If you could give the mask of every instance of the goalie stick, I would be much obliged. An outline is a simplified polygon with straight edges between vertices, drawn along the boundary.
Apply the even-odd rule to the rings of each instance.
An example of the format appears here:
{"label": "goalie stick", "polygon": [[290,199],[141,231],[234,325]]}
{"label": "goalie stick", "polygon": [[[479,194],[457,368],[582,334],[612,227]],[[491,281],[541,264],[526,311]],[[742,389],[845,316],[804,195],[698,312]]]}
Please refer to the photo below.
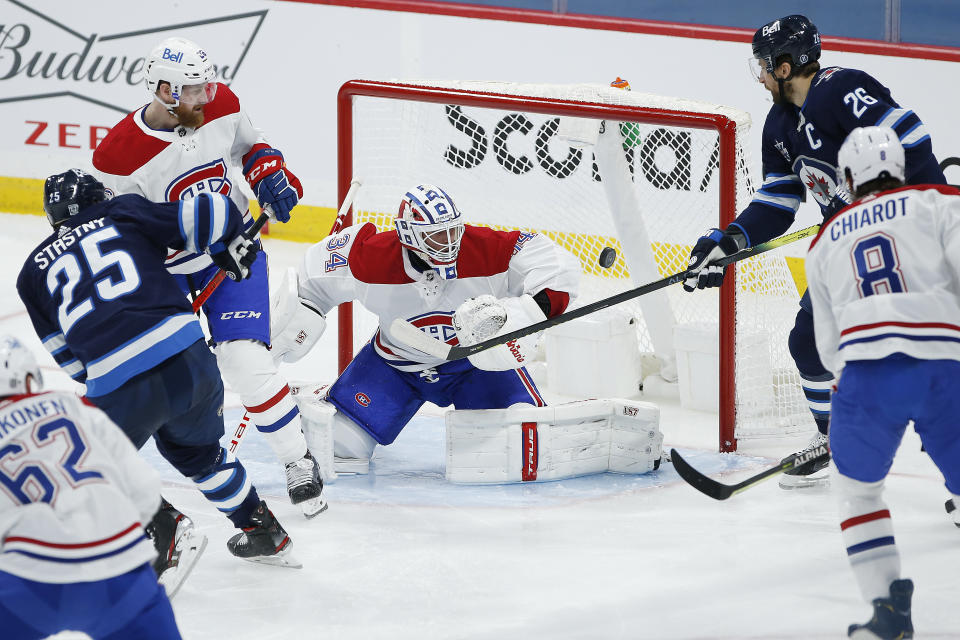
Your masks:
{"label": "goalie stick", "polygon": [[793,454],[783,459],[776,465],[730,486],[717,481],[694,469],[675,449],[671,449],[670,454],[673,466],[681,477],[689,484],[702,493],[717,500],[725,500],[773,476],[806,466],[815,467],[819,463],[829,461],[829,449],[825,444],[814,449]]}
{"label": "goalie stick", "polygon": [[[522,328],[489,339],[470,346],[452,346],[429,336],[403,318],[397,318],[391,323],[390,334],[405,344],[437,358],[448,360],[462,359],[476,353],[529,335],[652,292],[683,281],[687,276],[688,271],[683,271],[627,291],[594,302]],[[716,261],[715,263],[724,266],[786,245],[799,240],[815,235],[820,228],[818,224],[784,235],[745,249]]]}

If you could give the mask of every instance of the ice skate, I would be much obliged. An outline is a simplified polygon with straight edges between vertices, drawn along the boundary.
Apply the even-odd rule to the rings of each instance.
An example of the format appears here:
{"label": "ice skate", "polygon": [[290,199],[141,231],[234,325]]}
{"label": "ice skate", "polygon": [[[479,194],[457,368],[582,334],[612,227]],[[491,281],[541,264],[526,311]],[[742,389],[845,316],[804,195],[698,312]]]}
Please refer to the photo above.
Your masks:
{"label": "ice skate", "polygon": [[328,505],[322,497],[323,483],[317,463],[308,450],[306,455],[299,460],[287,464],[285,468],[288,494],[292,503],[300,506],[305,517],[310,518],[314,517],[327,509]]}
{"label": "ice skate", "polygon": [[233,555],[248,561],[292,568],[302,568],[302,564],[291,555],[292,541],[267,506],[265,502],[261,500],[260,505],[251,517],[252,526],[242,528],[241,532],[230,538],[227,543],[228,549]]}
{"label": "ice skate", "polygon": [[159,583],[165,588],[168,598],[173,598],[184,582],[208,544],[206,536],[195,527],[192,520],[177,510],[167,500],[162,500],[161,507],[146,528],[146,532],[153,542],[158,555],[153,564]]}
{"label": "ice skate", "polygon": [[864,624],[851,624],[848,629],[848,637],[869,640],[903,640],[913,638],[913,629],[911,617],[911,600],[914,588],[912,581],[908,579],[900,579],[892,582],[890,586],[890,598],[875,598],[872,603],[874,610],[872,619]]}
{"label": "ice skate", "polygon": [[[783,489],[826,488],[829,484],[829,458],[823,460],[811,461],[781,475],[778,485]],[[813,450],[821,446],[828,445],[828,437],[818,431],[813,437],[805,448],[797,454]]]}

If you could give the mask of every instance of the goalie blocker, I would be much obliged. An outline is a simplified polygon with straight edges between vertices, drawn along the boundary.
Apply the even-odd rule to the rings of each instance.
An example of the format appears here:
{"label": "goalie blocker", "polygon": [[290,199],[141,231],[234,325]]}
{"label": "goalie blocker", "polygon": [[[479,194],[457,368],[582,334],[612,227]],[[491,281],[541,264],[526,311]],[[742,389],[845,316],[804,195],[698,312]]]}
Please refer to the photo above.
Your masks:
{"label": "goalie blocker", "polygon": [[661,462],[663,437],[659,430],[659,408],[651,403],[614,399],[581,401],[546,407],[519,406],[497,410],[454,410],[446,413],[446,478],[453,483],[505,483],[549,481],[611,471],[632,474],[643,474],[658,468]]}

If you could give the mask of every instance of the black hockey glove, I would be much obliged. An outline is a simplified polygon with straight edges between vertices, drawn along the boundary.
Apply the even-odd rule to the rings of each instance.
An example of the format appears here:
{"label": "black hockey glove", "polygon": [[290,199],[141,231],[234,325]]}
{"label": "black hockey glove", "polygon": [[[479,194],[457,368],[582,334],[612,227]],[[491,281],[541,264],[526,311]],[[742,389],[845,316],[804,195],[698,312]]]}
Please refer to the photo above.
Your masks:
{"label": "black hockey glove", "polygon": [[695,290],[721,286],[723,281],[725,267],[713,264],[717,260],[737,252],[746,246],[746,238],[740,230],[735,228],[724,231],[714,228],[698,240],[690,254],[688,270],[683,285],[684,290],[690,292]]}
{"label": "black hockey glove", "polygon": [[259,249],[256,243],[242,234],[237,236],[226,245],[221,241],[211,245],[206,249],[213,262],[232,280],[237,281],[249,277],[249,268],[254,263]]}

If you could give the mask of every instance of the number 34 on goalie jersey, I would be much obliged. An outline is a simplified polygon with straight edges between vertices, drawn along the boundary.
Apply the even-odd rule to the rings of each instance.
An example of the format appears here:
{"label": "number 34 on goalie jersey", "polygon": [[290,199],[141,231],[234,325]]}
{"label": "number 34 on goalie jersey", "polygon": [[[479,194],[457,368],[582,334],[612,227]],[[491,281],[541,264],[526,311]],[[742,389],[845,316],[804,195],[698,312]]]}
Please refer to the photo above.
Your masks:
{"label": "number 34 on goalie jersey", "polygon": [[330,237],[326,243],[325,248],[330,252],[327,259],[324,263],[325,272],[330,273],[342,267],[346,267],[349,263],[342,250],[349,245],[352,233],[344,232],[343,233]]}

